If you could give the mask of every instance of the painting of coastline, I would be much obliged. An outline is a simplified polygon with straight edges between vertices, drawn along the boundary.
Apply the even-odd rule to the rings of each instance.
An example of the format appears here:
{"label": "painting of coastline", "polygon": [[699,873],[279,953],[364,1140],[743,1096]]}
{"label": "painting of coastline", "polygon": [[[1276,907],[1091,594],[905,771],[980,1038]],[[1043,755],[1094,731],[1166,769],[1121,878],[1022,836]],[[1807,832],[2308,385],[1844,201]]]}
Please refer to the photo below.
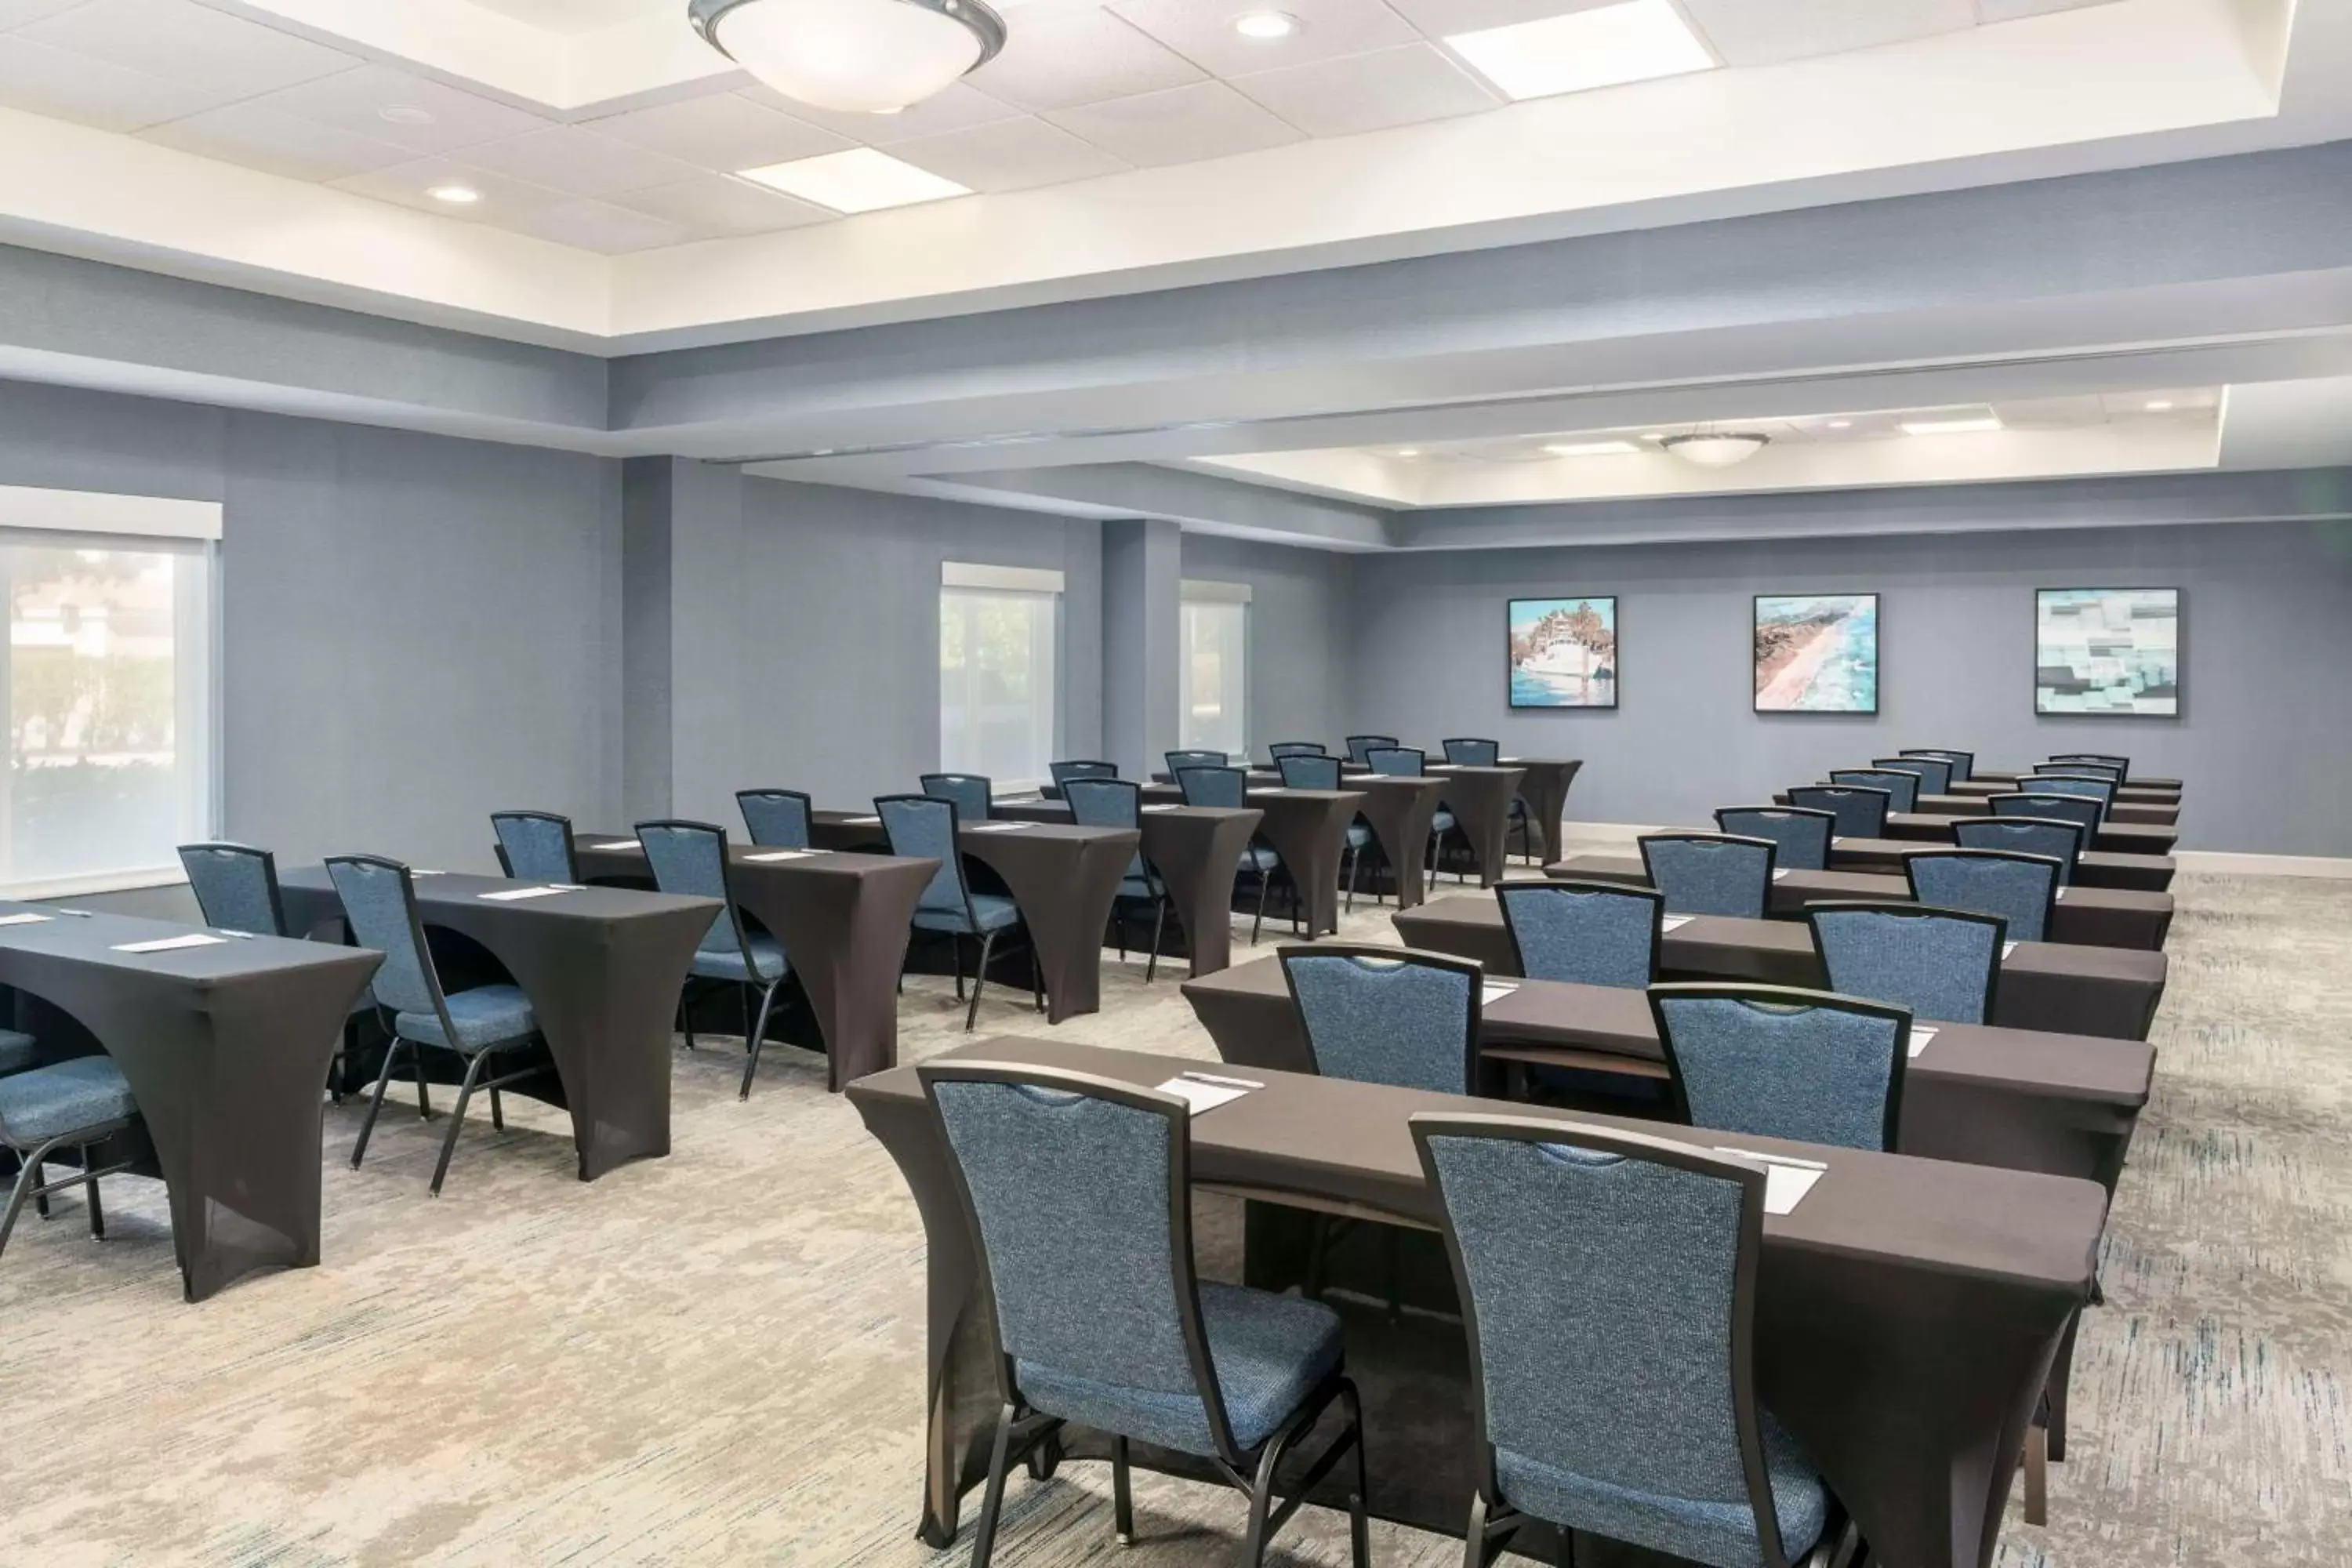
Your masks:
{"label": "painting of coastline", "polygon": [[2041,714],[2178,717],[2179,710],[2179,591],[2176,589],[2093,590],[2038,590],[2036,711]]}
{"label": "painting of coastline", "polygon": [[1513,708],[1614,708],[1617,704],[1616,600],[1614,596],[1511,600],[1508,605],[1510,704]]}
{"label": "painting of coastline", "polygon": [[1754,605],[1754,708],[1760,712],[1876,713],[1878,691],[1878,597],[1874,595],[1757,597]]}

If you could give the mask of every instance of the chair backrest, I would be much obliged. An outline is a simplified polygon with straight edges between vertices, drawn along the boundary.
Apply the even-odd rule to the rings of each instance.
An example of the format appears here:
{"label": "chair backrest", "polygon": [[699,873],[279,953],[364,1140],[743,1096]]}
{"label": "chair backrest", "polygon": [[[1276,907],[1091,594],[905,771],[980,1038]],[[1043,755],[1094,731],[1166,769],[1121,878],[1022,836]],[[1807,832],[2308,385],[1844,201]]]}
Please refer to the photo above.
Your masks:
{"label": "chair backrest", "polygon": [[2021,792],[2073,796],[2096,801],[2100,811],[2100,821],[2104,822],[2114,800],[2116,785],[2110,780],[2081,775],[2050,774],[2034,774],[2020,782]]}
{"label": "chair backrest", "polygon": [[2000,916],[2005,921],[2007,940],[2039,942],[2047,941],[2064,865],[2058,858],[2014,852],[1958,847],[1919,851],[1905,857],[1905,868],[1913,899],[1924,905]]}
{"label": "chair backrest", "polygon": [[952,802],[956,805],[961,821],[968,823],[987,820],[991,815],[992,804],[992,782],[982,775],[942,773],[919,775],[919,784],[923,794]]}
{"label": "chair backrest", "polygon": [[1269,757],[1278,763],[1281,759],[1290,756],[1322,756],[1328,754],[1326,746],[1320,742],[1286,742],[1273,743],[1269,748]]}
{"label": "chair backrest", "polygon": [[1091,777],[1073,779],[1064,785],[1064,795],[1070,807],[1074,826],[1121,829],[1139,827],[1140,820],[1140,785],[1133,781],[1112,778]]}
{"label": "chair backrest", "polygon": [[954,802],[931,795],[897,795],[874,798],[893,856],[934,858],[940,865],[918,901],[918,911],[951,912],[971,919],[972,912],[958,844],[960,812]]}
{"label": "chair backrest", "polygon": [[1202,1331],[1192,1260],[1187,1110],[1183,1101],[1156,1089],[1051,1068],[961,1060],[925,1063],[917,1069],[945,1135],[989,1306],[981,1320],[994,1326],[1000,1394],[1009,1401],[1019,1390],[1053,1409],[1055,1391],[1105,1387],[1153,1396],[1119,1403],[1157,1411],[1127,1436],[1233,1462],[1234,1446]]}
{"label": "chair backrest", "polygon": [[1476,1045],[1484,978],[1478,964],[1451,956],[1389,947],[1324,944],[1285,946],[1278,951],[1286,980],[1318,1071],[1326,1077],[1462,1094],[1472,1092],[1475,1082]]}
{"label": "chair backrest", "polygon": [[760,847],[804,848],[811,847],[812,801],[810,795],[803,792],[770,788],[740,790],[736,796],[752,844]]}
{"label": "chair backrest", "polygon": [[2091,848],[2104,816],[2100,803],[2093,797],[2033,789],[1990,796],[1987,801],[1995,818],[2061,819],[2078,825],[2084,835],[2084,848]]}
{"label": "chair backrest", "polygon": [[1220,765],[1182,768],[1176,772],[1175,780],[1183,794],[1185,804],[1195,806],[1232,809],[1246,805],[1247,782],[1245,771],[1238,768]]}
{"label": "chair backrest", "polygon": [[1944,761],[1950,765],[1950,780],[1966,782],[1971,778],[1974,756],[1972,752],[1944,749],[1906,749],[1900,752],[1900,756],[1927,758]]}
{"label": "chair backrest", "polygon": [[2101,779],[2120,785],[2124,777],[2123,769],[2112,764],[2084,761],[2047,762],[2032,769],[2027,779],[2048,776],[2078,777]]}
{"label": "chair backrest", "polygon": [[1904,1008],[1825,992],[1748,984],[1699,984],[1652,986],[1649,994],[1678,1116],[1694,1126],[1727,1132],[1879,1151],[1895,1149],[1911,1016]]}
{"label": "chair backrest", "polygon": [[206,923],[217,929],[275,936],[287,934],[282,902],[272,851],[230,842],[211,842],[181,846],[177,852]]}
{"label": "chair backrest", "polygon": [[1921,773],[1905,769],[1874,769],[1832,770],[1829,778],[1832,784],[1853,787],[1865,787],[1885,790],[1890,795],[1890,810],[1906,813],[1915,811],[1922,781]]}
{"label": "chair backrest", "polygon": [[1118,778],[1120,771],[1116,763],[1105,761],[1085,760],[1073,760],[1049,763],[1049,776],[1057,791],[1074,779],[1087,778]]}
{"label": "chair backrest", "polygon": [[[1591,1506],[1565,1521],[1674,1555],[1693,1550],[1692,1515],[1752,1524],[1759,1563],[1786,1568],[1764,1454],[1751,1352],[1766,1178],[1761,1163],[1637,1133],[1521,1117],[1421,1113],[1409,1119],[1426,1178],[1444,1205],[1447,1247],[1468,1335],[1482,1492],[1503,1504],[1570,1512],[1563,1490]],[[1627,1342],[1628,1325],[1638,1325],[1638,1349]]]}
{"label": "chair backrest", "polygon": [[2063,819],[2019,816],[1964,818],[1954,825],[1956,841],[1963,849],[2001,851],[2053,858],[2059,862],[2059,887],[2070,885],[2086,833],[2080,823]]}
{"label": "chair backrest", "polygon": [[1875,769],[1916,773],[1920,777],[1919,795],[1948,795],[1953,773],[1952,764],[1943,758],[1911,755],[1874,759],[1871,766]]}
{"label": "chair backrest", "polygon": [[370,855],[329,856],[325,863],[356,944],[383,952],[384,958],[370,984],[378,1005],[394,1012],[436,1014],[447,1026],[443,993],[416,910],[413,882],[408,868],[397,861]]}
{"label": "chair backrest", "polygon": [[2006,923],[1997,916],[1906,904],[1853,901],[1815,903],[1808,907],[1807,916],[1832,991],[1906,1008],[1917,1019],[1982,1025],[1991,1018]]}
{"label": "chair backrest", "polygon": [[1498,764],[1500,752],[1498,741],[1480,738],[1455,738],[1442,741],[1442,747],[1448,765],[1469,767],[1492,767]]}
{"label": "chair backrest", "polygon": [[1768,914],[1777,845],[1772,838],[1691,833],[1643,836],[1638,842],[1651,884],[1664,899],[1665,910],[1670,913],[1760,919]]}
{"label": "chair backrest", "polygon": [[1523,976],[1532,979],[1628,988],[1644,987],[1655,980],[1665,900],[1654,890],[1616,883],[1563,880],[1546,882],[1522,881],[1498,883],[1494,890]]}
{"label": "chair backrest", "polygon": [[2109,766],[2117,770],[2120,781],[2128,781],[2130,770],[2130,758],[2122,755],[2107,753],[2060,753],[2047,759],[2052,765],[2074,763],[2087,763]]}
{"label": "chair backrest", "polygon": [[1373,749],[1396,747],[1399,743],[1398,738],[1391,735],[1360,734],[1348,736],[1345,741],[1349,759],[1360,764],[1369,765],[1367,753]]}
{"label": "chair backrest", "polygon": [[1386,776],[1422,776],[1425,769],[1425,754],[1421,749],[1390,746],[1373,748],[1367,752],[1364,761],[1373,774]]}
{"label": "chair backrest", "polygon": [[1170,751],[1163,754],[1167,768],[1171,777],[1186,769],[1197,767],[1227,767],[1232,762],[1230,755],[1223,751],[1193,749]]}
{"label": "chair backrest", "polygon": [[726,831],[716,825],[687,820],[656,820],[638,823],[634,830],[645,852],[657,889],[664,893],[720,900],[724,906],[714,917],[697,945],[701,952],[740,953],[749,963],[750,953],[731,889]]}
{"label": "chair backrest", "polygon": [[1819,809],[1773,806],[1722,807],[1714,814],[1717,826],[1723,835],[1770,840],[1776,846],[1775,868],[1826,870],[1831,838],[1836,831],[1836,816]]}
{"label": "chair backrest", "polygon": [[1829,812],[1834,820],[1834,837],[1858,838],[1882,838],[1894,797],[1886,789],[1815,785],[1792,788],[1789,792],[1791,806]]}
{"label": "chair backrest", "polygon": [[500,858],[510,879],[574,885],[579,881],[572,821],[564,816],[535,811],[501,811],[490,816]]}
{"label": "chair backrest", "polygon": [[1340,763],[1338,758],[1318,753],[1291,753],[1276,758],[1276,765],[1286,788],[1338,791],[1341,781]]}

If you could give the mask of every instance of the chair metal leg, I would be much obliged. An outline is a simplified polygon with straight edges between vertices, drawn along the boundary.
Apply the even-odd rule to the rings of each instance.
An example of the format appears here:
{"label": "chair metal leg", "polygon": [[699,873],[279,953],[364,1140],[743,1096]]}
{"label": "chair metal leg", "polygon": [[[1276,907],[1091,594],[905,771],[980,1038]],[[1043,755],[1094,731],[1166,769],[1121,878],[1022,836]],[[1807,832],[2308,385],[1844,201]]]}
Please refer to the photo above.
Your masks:
{"label": "chair metal leg", "polygon": [[94,1161],[93,1145],[84,1143],[79,1150],[81,1166],[85,1176],[84,1183],[89,1228],[92,1240],[104,1239],[104,1217]]}
{"label": "chair metal leg", "polygon": [[[982,935],[977,967],[971,990],[965,1031],[970,1033],[974,1027],[988,964],[992,954],[995,933],[992,931]],[[961,945],[958,938],[959,970],[961,963]]]}
{"label": "chair metal leg", "polygon": [[1042,974],[1042,961],[1033,935],[1030,939],[1029,949],[1030,965],[1032,973],[1033,1005],[1035,1011],[1042,1014],[1047,1010]]}
{"label": "chair metal leg", "polygon": [[1488,1568],[1489,1559],[1487,1535],[1488,1530],[1489,1506],[1482,1491],[1475,1493],[1465,1533],[1465,1547],[1461,1568]]}
{"label": "chair metal leg", "polygon": [[1003,1507],[1011,1435],[1016,1417],[1016,1410],[1008,1403],[1002,1407],[992,1447],[971,1568],[989,1568]]}
{"label": "chair metal leg", "polygon": [[1111,1458],[1113,1475],[1115,1536],[1120,1546],[1133,1546],[1136,1539],[1132,1510],[1131,1482],[1128,1438],[1114,1435],[1111,1445]]}
{"label": "chair metal leg", "polygon": [[1263,1568],[1268,1538],[1268,1517],[1272,1507],[1276,1465],[1283,1446],[1277,1441],[1265,1444],[1250,1491],[1247,1521],[1240,1561],[1249,1568]]}
{"label": "chair metal leg", "polygon": [[[962,936],[959,934],[950,934],[951,955],[954,966],[956,1000],[962,1001],[966,997],[962,955]],[[983,957],[981,967],[985,968],[985,958]]]}
{"label": "chair metal leg", "polygon": [[751,1049],[751,986],[748,982],[738,984],[739,999],[739,1016],[744,1031],[747,1050]]}
{"label": "chair metal leg", "polygon": [[1164,933],[1164,926],[1170,900],[1164,895],[1155,903],[1155,916],[1150,953],[1148,958],[1146,980],[1147,985],[1155,979],[1157,963]]}
{"label": "chair metal leg", "polygon": [[1261,867],[1258,870],[1259,883],[1258,895],[1251,938],[1251,945],[1257,945],[1262,926],[1266,898],[1271,878],[1271,871]]}
{"label": "chair metal leg", "polygon": [[486,1050],[476,1052],[469,1060],[429,1188],[431,1195],[438,1197],[457,1143],[466,1109],[483,1065],[491,1053]]}
{"label": "chair metal leg", "polygon": [[[399,1049],[405,1042],[395,1036],[387,1045],[385,1055],[351,1159],[352,1169],[359,1169],[382,1106]],[[422,1068],[420,1061],[418,1070],[421,1078]]]}
{"label": "chair metal leg", "polygon": [[697,1047],[696,1037],[693,1026],[691,984],[690,980],[681,993],[679,1004],[679,1018],[687,1049],[693,1052]]}
{"label": "chair metal leg", "polygon": [[0,1215],[0,1252],[4,1252],[9,1237],[30,1194],[41,1184],[38,1174],[42,1158],[52,1145],[44,1145],[29,1152],[19,1152],[20,1169],[5,1213]]}
{"label": "chair metal leg", "polygon": [[763,988],[757,1012],[756,1023],[751,1026],[748,1058],[739,1094],[739,1100],[747,1100],[768,1028],[773,998],[783,981],[780,979]]}
{"label": "chair metal leg", "polygon": [[1345,906],[1346,912],[1352,914],[1353,902],[1357,889],[1359,869],[1361,854],[1361,847],[1350,847],[1348,864],[1349,873]]}
{"label": "chair metal leg", "polygon": [[1349,1500],[1352,1568],[1370,1568],[1368,1464],[1360,1396],[1351,1381],[1343,1387],[1344,1414],[1355,1433],[1355,1486]]}
{"label": "chair metal leg", "polygon": [[425,1070],[421,1049],[412,1047],[412,1064],[418,1094],[418,1110],[420,1121],[431,1121],[431,1114]]}
{"label": "chair metal leg", "polygon": [[20,1163],[26,1164],[32,1169],[33,1203],[37,1216],[45,1222],[52,1217],[52,1211],[40,1173],[40,1161],[20,1156]]}
{"label": "chair metal leg", "polygon": [[494,1131],[505,1131],[500,1089],[494,1086],[488,1091]]}

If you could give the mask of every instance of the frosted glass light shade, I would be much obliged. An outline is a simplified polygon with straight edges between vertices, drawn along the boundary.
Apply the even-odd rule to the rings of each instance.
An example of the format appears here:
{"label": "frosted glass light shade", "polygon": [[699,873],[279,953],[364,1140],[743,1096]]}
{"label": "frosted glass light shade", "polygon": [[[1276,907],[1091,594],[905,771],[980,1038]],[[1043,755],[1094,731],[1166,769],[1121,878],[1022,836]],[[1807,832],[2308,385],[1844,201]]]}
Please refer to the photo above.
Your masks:
{"label": "frosted glass light shade", "polygon": [[835,111],[881,112],[900,109],[937,94],[998,52],[1006,36],[1002,20],[982,0],[691,0],[688,17],[703,38],[768,86],[799,101]]}

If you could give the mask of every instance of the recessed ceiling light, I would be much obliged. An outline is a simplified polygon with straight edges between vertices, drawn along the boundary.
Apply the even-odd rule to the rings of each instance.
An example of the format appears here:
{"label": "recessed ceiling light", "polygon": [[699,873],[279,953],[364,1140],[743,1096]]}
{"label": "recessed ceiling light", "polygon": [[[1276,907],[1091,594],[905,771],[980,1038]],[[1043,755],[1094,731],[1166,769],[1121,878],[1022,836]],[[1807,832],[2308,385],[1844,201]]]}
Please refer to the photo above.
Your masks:
{"label": "recessed ceiling light", "polygon": [[477,204],[482,200],[480,192],[470,186],[456,184],[447,184],[430,187],[426,194],[434,200],[453,205],[468,205]]}
{"label": "recessed ceiling light", "polygon": [[1827,427],[1835,430],[1843,430],[1852,427],[1853,421],[1844,419],[1829,420]]}
{"label": "recessed ceiling light", "polygon": [[741,177],[844,214],[855,214],[971,195],[971,189],[873,148],[856,149],[740,171]]}
{"label": "recessed ceiling light", "polygon": [[1950,435],[1995,432],[2005,428],[1997,416],[1984,416],[1969,417],[1903,421],[1899,426],[1906,434],[1915,436]]}
{"label": "recessed ceiling light", "polygon": [[1234,31],[1244,37],[1259,41],[1273,41],[1291,37],[1298,31],[1300,24],[1296,16],[1276,10],[1255,10],[1243,13],[1232,19]]}
{"label": "recessed ceiling light", "polygon": [[1399,448],[1396,454],[1400,458],[1412,458],[1421,456],[1420,449],[1416,447]]}
{"label": "recessed ceiling light", "polygon": [[1580,458],[1636,453],[1641,449],[1632,442],[1621,439],[1606,439],[1596,441],[1547,444],[1542,450],[1557,458]]}
{"label": "recessed ceiling light", "polygon": [[396,103],[382,106],[378,111],[379,118],[387,122],[404,125],[425,125],[435,123],[436,116],[432,111],[416,105]]}
{"label": "recessed ceiling light", "polygon": [[1707,468],[1727,468],[1746,461],[1761,452],[1770,442],[1769,436],[1760,432],[1724,432],[1705,431],[1671,437],[1664,445],[1669,452],[1683,460]]}
{"label": "recessed ceiling light", "polygon": [[2155,413],[2169,411],[2175,406],[2172,401],[2164,399],[2151,400],[2145,405],[2146,411]]}
{"label": "recessed ceiling light", "polygon": [[1445,37],[1444,42],[1509,98],[1522,100],[1579,91],[1715,68],[1715,60],[1668,0],[1625,0],[1617,4],[1530,22]]}

